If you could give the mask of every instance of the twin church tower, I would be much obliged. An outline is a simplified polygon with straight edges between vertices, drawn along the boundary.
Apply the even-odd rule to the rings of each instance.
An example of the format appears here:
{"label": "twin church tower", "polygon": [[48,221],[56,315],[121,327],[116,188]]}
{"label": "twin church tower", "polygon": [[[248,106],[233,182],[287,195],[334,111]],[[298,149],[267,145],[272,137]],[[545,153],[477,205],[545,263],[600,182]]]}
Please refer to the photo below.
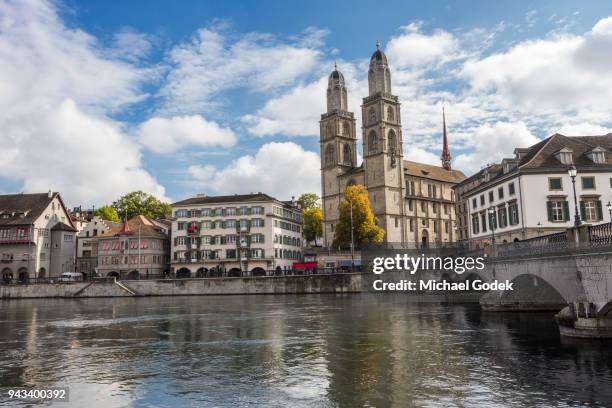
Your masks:
{"label": "twin church tower", "polygon": [[[421,240],[414,233],[414,220],[410,221],[409,209],[407,205],[406,183],[405,164],[403,158],[403,141],[401,125],[400,104],[397,96],[393,95],[391,89],[391,76],[387,58],[377,42],[376,50],[371,57],[368,72],[369,95],[363,99],[362,112],[363,163],[357,164],[357,138],[356,121],[353,113],[348,111],[347,102],[347,90],[343,75],[336,67],[329,77],[327,92],[327,112],[322,114],[320,123],[321,174],[323,217],[323,231],[325,245],[331,246],[334,235],[334,227],[339,218],[339,204],[346,186],[353,184],[362,184],[367,188],[371,206],[380,226],[385,230],[385,241],[403,243]],[[445,125],[442,161],[443,167],[438,169],[451,172]]]}

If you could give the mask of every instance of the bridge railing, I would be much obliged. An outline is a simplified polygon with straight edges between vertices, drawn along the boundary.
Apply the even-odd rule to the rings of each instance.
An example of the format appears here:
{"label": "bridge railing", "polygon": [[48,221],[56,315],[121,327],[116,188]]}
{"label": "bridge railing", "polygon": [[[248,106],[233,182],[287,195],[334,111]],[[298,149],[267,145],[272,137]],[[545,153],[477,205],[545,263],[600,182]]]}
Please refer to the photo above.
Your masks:
{"label": "bridge railing", "polygon": [[540,255],[559,252],[569,250],[572,246],[567,237],[567,234],[564,230],[563,232],[555,233],[516,242],[505,243],[498,245],[495,252],[497,257],[506,257],[521,256]]}
{"label": "bridge railing", "polygon": [[589,240],[592,246],[599,246],[608,245],[612,244],[612,222],[603,224],[589,226],[588,230]]}

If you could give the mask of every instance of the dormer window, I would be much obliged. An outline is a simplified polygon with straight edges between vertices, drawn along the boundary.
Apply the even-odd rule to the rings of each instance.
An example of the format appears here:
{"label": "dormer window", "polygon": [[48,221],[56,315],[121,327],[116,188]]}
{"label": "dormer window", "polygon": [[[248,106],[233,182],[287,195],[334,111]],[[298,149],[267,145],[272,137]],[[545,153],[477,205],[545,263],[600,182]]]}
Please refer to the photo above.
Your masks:
{"label": "dormer window", "polygon": [[555,154],[555,156],[562,164],[569,165],[573,163],[573,152],[572,150],[567,148],[563,148]]}
{"label": "dormer window", "polygon": [[601,164],[605,163],[605,149],[604,149],[600,147],[596,147],[596,148],[587,153],[587,155],[593,163],[597,164]]}

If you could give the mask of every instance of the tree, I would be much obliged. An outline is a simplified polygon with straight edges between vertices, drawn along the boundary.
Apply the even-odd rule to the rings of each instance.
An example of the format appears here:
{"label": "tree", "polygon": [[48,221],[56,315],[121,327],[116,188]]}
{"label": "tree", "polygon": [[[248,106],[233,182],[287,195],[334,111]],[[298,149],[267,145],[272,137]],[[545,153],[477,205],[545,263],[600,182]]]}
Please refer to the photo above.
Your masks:
{"label": "tree", "polygon": [[304,193],[299,197],[297,201],[300,206],[300,208],[305,209],[317,208],[320,207],[320,198],[317,194],[313,193]]}
{"label": "tree", "polygon": [[363,247],[365,244],[382,242],[384,235],[384,230],[378,225],[370,206],[368,195],[366,188],[362,185],[355,184],[347,187],[345,191],[344,196],[339,205],[339,220],[336,225],[333,246],[344,248],[350,247],[351,241],[351,206],[352,208],[353,231],[355,247]]}
{"label": "tree", "polygon": [[120,219],[117,212],[112,206],[108,205],[104,205],[96,210],[94,214],[96,216],[98,216],[103,219],[106,220],[119,223]]}
{"label": "tree", "polygon": [[308,208],[302,209],[303,226],[302,233],[303,231],[303,236],[307,243],[314,241],[316,241],[317,238],[322,236],[322,212],[321,208],[314,207],[316,208]]}
{"label": "tree", "polygon": [[171,208],[169,204],[162,202],[155,197],[142,191],[135,191],[124,195],[111,205],[122,218],[127,214],[127,218],[131,218],[138,215],[143,215],[152,218],[156,218],[171,215]]}

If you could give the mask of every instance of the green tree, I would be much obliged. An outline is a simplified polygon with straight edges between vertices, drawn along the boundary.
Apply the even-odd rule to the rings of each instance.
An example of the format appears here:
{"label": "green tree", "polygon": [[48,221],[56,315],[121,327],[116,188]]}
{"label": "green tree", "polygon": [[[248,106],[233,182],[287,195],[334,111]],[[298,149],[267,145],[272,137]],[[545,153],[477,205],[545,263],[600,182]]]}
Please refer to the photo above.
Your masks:
{"label": "green tree", "polygon": [[124,217],[127,212],[128,219],[137,215],[144,215],[152,218],[156,218],[171,215],[171,209],[170,205],[161,201],[155,197],[142,191],[135,191],[126,194],[113,203],[112,206],[121,217]]}
{"label": "green tree", "polygon": [[308,208],[302,209],[303,226],[302,233],[303,231],[303,236],[307,243],[315,241],[317,238],[322,236],[322,212],[321,208],[314,207],[316,208]]}
{"label": "green tree", "polygon": [[351,241],[351,206],[352,208],[352,219],[355,247],[359,248],[370,243],[377,243],[382,242],[384,235],[384,230],[378,225],[370,206],[368,195],[366,188],[362,185],[355,184],[347,187],[345,191],[344,196],[339,205],[339,220],[336,225],[333,246],[344,248],[350,247]]}
{"label": "green tree", "polygon": [[316,208],[320,207],[320,198],[317,194],[313,193],[304,193],[299,197],[297,201],[301,208],[304,209]]}
{"label": "green tree", "polygon": [[96,215],[104,220],[115,222],[121,222],[120,218],[119,220],[119,215],[115,209],[109,205],[103,205],[103,206],[97,209],[94,213],[94,215]]}
{"label": "green tree", "polygon": [[116,210],[112,206],[108,205],[104,205],[96,210],[94,214],[96,216],[98,216],[103,219],[106,220],[119,223],[120,222],[120,218]]}

